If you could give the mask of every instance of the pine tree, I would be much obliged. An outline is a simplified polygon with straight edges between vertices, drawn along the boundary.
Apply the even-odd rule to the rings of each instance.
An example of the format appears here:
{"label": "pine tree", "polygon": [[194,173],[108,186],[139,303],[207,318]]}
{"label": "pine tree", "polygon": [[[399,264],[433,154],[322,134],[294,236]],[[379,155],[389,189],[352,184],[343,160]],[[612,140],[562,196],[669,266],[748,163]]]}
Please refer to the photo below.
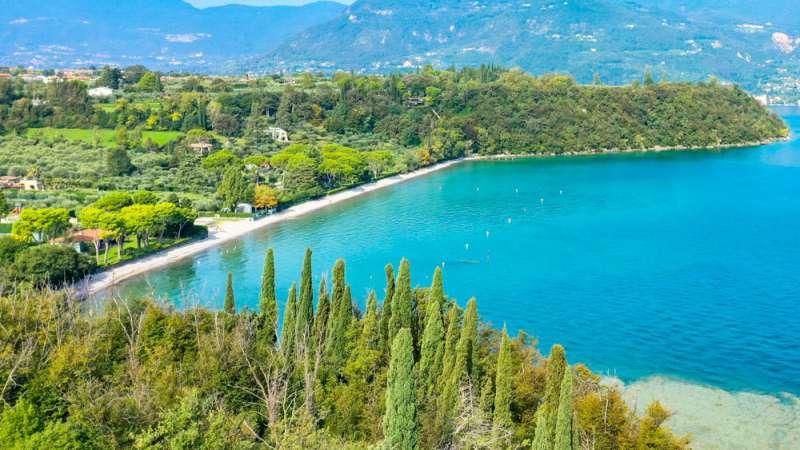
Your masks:
{"label": "pine tree", "polygon": [[572,441],[573,435],[573,377],[571,369],[567,367],[564,372],[564,376],[560,388],[560,398],[557,412],[556,429],[554,444],[554,450],[573,450],[574,446]]}
{"label": "pine tree", "polygon": [[386,286],[380,321],[380,342],[381,348],[387,355],[391,342],[389,339],[389,328],[392,312],[391,308],[395,287],[395,282],[393,268],[391,264],[387,264],[385,267],[386,281]]}
{"label": "pine tree", "polygon": [[227,280],[226,293],[224,301],[224,311],[230,314],[235,314],[236,310],[234,293],[233,286],[233,274],[229,271],[227,275]]}
{"label": "pine tree", "polygon": [[390,319],[390,324],[389,337],[392,341],[397,332],[402,328],[408,328],[412,333],[412,337],[415,329],[415,320],[416,312],[413,292],[411,287],[410,270],[409,262],[405,259],[403,259],[400,266],[397,283],[392,302],[392,315]]}
{"label": "pine tree", "polygon": [[498,355],[495,382],[495,397],[493,423],[495,427],[501,427],[510,428],[513,424],[511,412],[511,405],[513,394],[513,388],[512,384],[513,380],[514,364],[510,339],[504,326],[502,333],[502,340]]}
{"label": "pine tree", "polygon": [[547,369],[545,395],[543,407],[545,408],[544,412],[546,416],[547,441],[552,445],[555,440],[557,415],[560,396],[560,389],[567,364],[564,348],[560,345],[556,344],[551,349],[550,356],[547,363]]}
{"label": "pine tree", "polygon": [[262,279],[259,306],[259,314],[260,334],[269,344],[275,344],[277,337],[278,315],[278,308],[275,284],[275,272],[274,253],[271,247],[266,253]]}
{"label": "pine tree", "polygon": [[305,348],[309,343],[309,339],[312,331],[314,315],[313,306],[312,264],[312,251],[307,249],[305,255],[301,276],[300,293],[300,297],[297,307],[295,337]]}
{"label": "pine tree", "polygon": [[366,314],[364,316],[362,329],[357,346],[359,349],[376,350],[379,342],[379,334],[377,312],[377,298],[374,291],[370,291],[368,298]]}
{"label": "pine tree", "polygon": [[426,314],[424,331],[420,347],[419,378],[421,391],[425,396],[435,382],[441,372],[445,343],[445,332],[441,313],[442,309],[442,303],[444,298],[441,269],[437,268],[434,274],[433,283],[429,297]]}
{"label": "pine tree", "polygon": [[415,393],[414,354],[413,341],[409,328],[404,328],[398,331],[392,345],[386,396],[386,410],[383,421],[383,428],[385,439],[385,448],[392,450],[416,450],[418,446],[419,430]]}
{"label": "pine tree", "polygon": [[285,309],[281,338],[281,348],[284,354],[287,358],[294,353],[296,318],[296,285],[293,283],[290,288],[288,298]]}

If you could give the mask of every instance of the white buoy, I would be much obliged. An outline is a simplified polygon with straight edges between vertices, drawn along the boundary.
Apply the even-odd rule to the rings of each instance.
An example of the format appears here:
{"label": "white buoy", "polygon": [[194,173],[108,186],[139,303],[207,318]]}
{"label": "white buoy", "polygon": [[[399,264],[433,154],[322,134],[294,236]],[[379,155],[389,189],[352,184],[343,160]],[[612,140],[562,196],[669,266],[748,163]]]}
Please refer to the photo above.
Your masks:
{"label": "white buoy", "polygon": [[519,189],[517,187],[515,190],[516,193],[519,193]]}
{"label": "white buoy", "polygon": [[561,195],[563,195],[563,190],[560,190],[559,193]]}
{"label": "white buoy", "polygon": [[478,187],[477,186],[476,191],[479,191],[481,189]]}
{"label": "white buoy", "polygon": [[544,198],[540,198],[540,203],[543,204],[544,204]]}
{"label": "white buoy", "polygon": [[468,250],[469,250],[469,244],[467,244],[469,243],[465,244],[465,249]]}
{"label": "white buoy", "polygon": [[507,221],[510,225],[512,223],[512,219],[510,216],[507,220]]}
{"label": "white buoy", "polygon": [[487,230],[486,233],[485,232],[487,238],[491,237],[490,236],[490,231]]}

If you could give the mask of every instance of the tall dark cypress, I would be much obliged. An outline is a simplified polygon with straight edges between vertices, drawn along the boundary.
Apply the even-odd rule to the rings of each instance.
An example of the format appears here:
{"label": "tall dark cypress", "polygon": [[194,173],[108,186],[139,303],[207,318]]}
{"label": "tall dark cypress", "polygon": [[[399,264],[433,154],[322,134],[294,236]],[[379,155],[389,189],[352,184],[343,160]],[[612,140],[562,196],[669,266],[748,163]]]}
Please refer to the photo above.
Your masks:
{"label": "tall dark cypress", "polygon": [[326,343],[325,353],[328,357],[333,365],[337,367],[345,360],[344,349],[346,341],[346,334],[350,324],[351,312],[352,305],[347,305],[346,293],[345,268],[344,261],[340,260],[336,262],[333,271],[333,285],[331,303],[331,312],[329,317],[328,332]]}
{"label": "tall dark cypress", "polygon": [[502,332],[502,338],[497,360],[495,382],[495,395],[493,419],[493,423],[496,428],[503,428],[510,429],[513,425],[511,409],[511,405],[513,396],[513,380],[514,364],[510,339],[504,325]]}
{"label": "tall dark cypress", "polygon": [[364,316],[362,330],[356,347],[360,350],[376,350],[379,342],[379,338],[377,314],[377,298],[374,291],[370,291],[368,296],[366,312]]}
{"label": "tall dark cypress", "polygon": [[385,295],[382,308],[380,320],[380,345],[382,350],[387,354],[388,354],[391,343],[389,339],[389,325],[392,313],[392,300],[394,295],[395,285],[394,272],[391,264],[385,265],[386,283]]}
{"label": "tall dark cypress", "polygon": [[281,339],[281,348],[285,356],[288,357],[294,353],[296,323],[296,285],[293,283],[290,288],[288,297],[285,309],[284,318],[282,326]]}
{"label": "tall dark cypress", "polygon": [[419,426],[415,394],[414,353],[413,342],[410,331],[404,328],[399,330],[392,345],[386,392],[386,410],[383,421],[383,428],[385,439],[384,445],[386,449],[399,450],[417,450],[419,438]]}
{"label": "tall dark cypress", "polygon": [[411,287],[410,270],[409,262],[405,259],[403,259],[400,266],[397,283],[392,302],[392,315],[390,319],[389,329],[389,338],[393,341],[394,337],[399,330],[403,328],[408,328],[413,334],[416,329],[415,323],[416,311],[413,291]]}
{"label": "tall dark cypress", "polygon": [[441,268],[437,268],[435,272],[427,306],[423,336],[420,344],[419,379],[419,387],[421,392],[420,399],[425,398],[441,372],[445,345],[445,331],[441,313],[444,296]]}
{"label": "tall dark cypress", "polygon": [[477,328],[478,324],[476,299],[472,298],[468,303],[458,341],[455,347],[455,354],[448,357],[454,359],[441,393],[437,400],[437,412],[435,424],[436,430],[444,443],[448,443],[452,433],[452,421],[455,416],[459,402],[461,384],[473,381],[473,373],[475,366],[478,332]]}
{"label": "tall dark cypress", "polygon": [[325,344],[327,337],[327,328],[329,320],[331,307],[329,297],[327,291],[327,280],[325,276],[323,276],[320,282],[316,315],[314,320],[313,335],[313,344],[315,351],[319,348],[321,350],[325,349]]}
{"label": "tall dark cypress", "polygon": [[273,249],[269,248],[266,254],[262,277],[259,305],[259,324],[260,328],[259,332],[269,344],[274,344],[277,338],[278,316],[278,308],[275,284],[275,266]]}
{"label": "tall dark cypress", "polygon": [[227,278],[226,293],[224,301],[224,311],[230,314],[235,314],[236,310],[234,293],[233,286],[233,274],[228,271]]}
{"label": "tall dark cypress", "polygon": [[299,301],[297,306],[296,319],[295,339],[305,347],[308,346],[313,324],[314,315],[313,306],[312,263],[312,251],[307,249],[305,255],[301,276],[300,293]]}
{"label": "tall dark cypress", "polygon": [[544,403],[547,435],[546,440],[549,444],[554,444],[556,435],[557,417],[560,398],[560,392],[565,370],[567,370],[567,362],[564,348],[560,345],[556,344],[551,349],[550,355],[547,364],[546,382]]}

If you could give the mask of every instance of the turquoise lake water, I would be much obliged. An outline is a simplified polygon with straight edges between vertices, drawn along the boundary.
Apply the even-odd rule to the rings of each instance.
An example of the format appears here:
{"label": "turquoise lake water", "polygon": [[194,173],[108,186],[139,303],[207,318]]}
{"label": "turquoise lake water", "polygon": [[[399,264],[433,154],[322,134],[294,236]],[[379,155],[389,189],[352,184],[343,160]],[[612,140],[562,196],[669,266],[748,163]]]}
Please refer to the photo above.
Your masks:
{"label": "turquoise lake water", "polygon": [[[116,292],[168,295],[177,303],[196,300],[207,306],[221,306],[227,271],[234,272],[237,305],[256,307],[265,248],[275,247],[280,296],[284,297],[291,281],[298,279],[305,247],[313,248],[316,280],[340,257],[347,261],[347,277],[362,305],[368,289],[384,290],[383,265],[410,258],[414,285],[429,286],[434,267],[444,264],[445,290],[462,304],[471,296],[477,297],[482,318],[498,326],[525,330],[538,338],[543,351],[556,342],[564,344],[571,362],[586,362],[593,370],[631,380],[659,374],[733,390],[800,394],[800,140],[761,147],[723,151],[676,152],[466,163],[266,229],[124,284]],[[795,132],[800,132],[800,109],[781,110]]]}

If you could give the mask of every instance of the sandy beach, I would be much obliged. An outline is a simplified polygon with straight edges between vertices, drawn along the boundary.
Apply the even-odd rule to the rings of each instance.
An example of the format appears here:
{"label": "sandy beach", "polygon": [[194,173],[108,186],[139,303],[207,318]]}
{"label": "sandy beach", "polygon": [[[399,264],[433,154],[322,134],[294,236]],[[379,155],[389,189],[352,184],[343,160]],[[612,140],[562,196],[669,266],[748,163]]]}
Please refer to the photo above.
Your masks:
{"label": "sandy beach", "polygon": [[277,213],[258,220],[234,220],[222,222],[209,231],[208,238],[151,255],[94,275],[86,284],[84,292],[90,295],[101,291],[130,278],[171,264],[229,241],[236,239],[256,230],[318,210],[358,196],[423,176],[468,160],[468,158],[453,160],[430,166],[408,173],[382,179],[372,183],[362,185],[334,194],[299,204]]}

